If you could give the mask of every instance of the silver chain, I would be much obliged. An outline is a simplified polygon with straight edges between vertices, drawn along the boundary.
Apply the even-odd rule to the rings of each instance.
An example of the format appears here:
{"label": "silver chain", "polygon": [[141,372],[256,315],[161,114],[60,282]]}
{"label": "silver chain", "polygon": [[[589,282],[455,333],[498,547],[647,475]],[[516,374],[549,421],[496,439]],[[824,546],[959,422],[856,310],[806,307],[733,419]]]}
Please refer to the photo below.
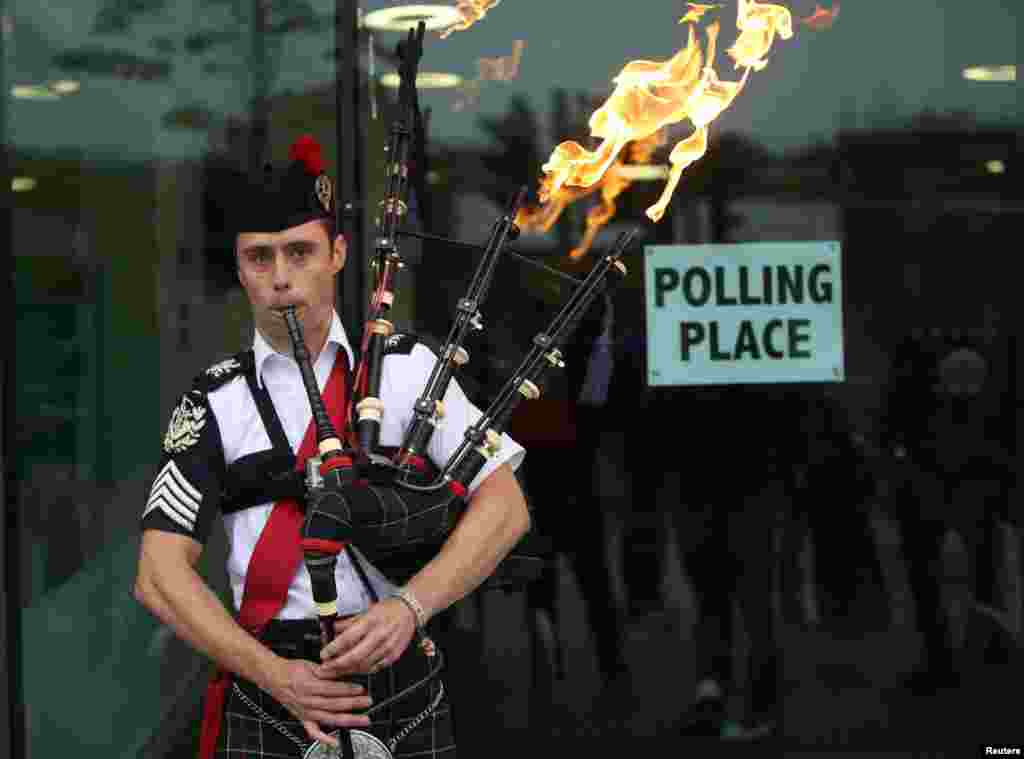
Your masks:
{"label": "silver chain", "polygon": [[439,685],[438,692],[434,699],[426,708],[404,727],[389,741],[388,746],[389,750],[393,753],[399,742],[409,735],[415,729],[436,709],[443,697],[444,693],[444,688],[443,681],[439,681]]}
{"label": "silver chain", "polygon": [[[234,681],[233,688],[236,695],[262,720],[278,731],[285,737],[298,745],[301,751],[305,752],[311,745],[296,736],[285,727],[282,720],[276,720],[254,702],[243,692],[238,683]],[[393,753],[399,743],[421,724],[439,706],[444,694],[444,686],[443,681],[439,681],[438,692],[431,703],[388,741],[388,750]]]}
{"label": "silver chain", "polygon": [[236,695],[261,719],[276,729],[284,736],[298,745],[301,751],[305,752],[310,745],[293,734],[284,726],[283,721],[274,719],[253,701],[247,697],[240,687],[237,682],[234,682],[233,689]]}

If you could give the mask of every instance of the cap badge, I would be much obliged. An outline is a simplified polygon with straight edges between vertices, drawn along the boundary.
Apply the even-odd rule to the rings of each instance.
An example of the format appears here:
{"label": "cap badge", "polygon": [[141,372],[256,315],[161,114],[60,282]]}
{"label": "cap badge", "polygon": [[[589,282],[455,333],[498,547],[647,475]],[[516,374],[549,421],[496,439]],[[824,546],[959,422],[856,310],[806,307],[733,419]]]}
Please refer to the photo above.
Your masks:
{"label": "cap badge", "polygon": [[328,212],[332,210],[332,185],[330,180],[325,174],[321,174],[316,180],[315,185],[315,193],[323,209]]}

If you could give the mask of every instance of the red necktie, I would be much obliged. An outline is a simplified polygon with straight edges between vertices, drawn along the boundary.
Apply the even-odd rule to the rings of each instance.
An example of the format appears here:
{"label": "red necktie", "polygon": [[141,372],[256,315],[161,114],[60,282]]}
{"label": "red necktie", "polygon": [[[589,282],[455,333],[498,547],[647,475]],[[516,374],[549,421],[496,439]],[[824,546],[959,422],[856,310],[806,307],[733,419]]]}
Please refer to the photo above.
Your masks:
{"label": "red necktie", "polygon": [[[302,556],[300,541],[304,513],[295,499],[283,499],[276,502],[256,544],[247,569],[238,622],[244,628],[256,637],[286,604],[289,586],[301,566]],[[223,715],[226,693],[230,680],[228,673],[218,668],[207,689],[200,739],[199,759],[210,759],[214,753]],[[345,427],[342,413],[347,404],[345,378],[348,370],[345,349],[339,346],[337,356],[323,393],[324,402],[329,416],[340,435]],[[296,468],[303,472],[306,459],[318,452],[315,424],[312,418],[296,456]]]}

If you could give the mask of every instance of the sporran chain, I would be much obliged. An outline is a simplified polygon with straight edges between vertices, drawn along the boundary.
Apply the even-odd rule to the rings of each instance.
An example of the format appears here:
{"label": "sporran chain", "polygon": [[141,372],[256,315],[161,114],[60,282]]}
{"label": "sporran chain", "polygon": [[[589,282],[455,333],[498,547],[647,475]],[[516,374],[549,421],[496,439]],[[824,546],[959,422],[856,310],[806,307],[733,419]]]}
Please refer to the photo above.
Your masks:
{"label": "sporran chain", "polygon": [[[389,740],[386,747],[370,734],[357,730],[350,731],[353,738],[353,747],[356,753],[355,759],[389,759],[401,741],[417,728],[422,722],[436,710],[444,696],[444,683],[439,681],[438,691],[431,703]],[[302,740],[285,727],[282,720],[276,720],[249,698],[235,681],[233,688],[235,693],[258,717],[297,745],[302,752],[304,759],[340,759],[341,755],[340,750],[316,740],[313,744]],[[340,735],[335,731],[334,736]]]}
{"label": "sporran chain", "polygon": [[301,751],[307,751],[309,744],[296,736],[286,728],[281,720],[276,720],[249,698],[242,690],[236,681],[233,684],[233,691],[259,718],[277,730],[287,738],[298,745]]}

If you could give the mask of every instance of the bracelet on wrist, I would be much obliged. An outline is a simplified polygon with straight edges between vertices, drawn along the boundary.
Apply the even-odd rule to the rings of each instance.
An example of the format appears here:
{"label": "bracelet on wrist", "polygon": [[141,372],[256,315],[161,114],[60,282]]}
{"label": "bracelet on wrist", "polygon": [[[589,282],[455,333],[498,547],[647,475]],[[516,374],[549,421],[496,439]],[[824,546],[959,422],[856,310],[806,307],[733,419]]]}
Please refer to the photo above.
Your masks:
{"label": "bracelet on wrist", "polygon": [[425,629],[427,622],[427,616],[425,610],[409,589],[404,588],[396,588],[392,595],[401,601],[413,612],[416,622],[416,627],[421,631]]}

